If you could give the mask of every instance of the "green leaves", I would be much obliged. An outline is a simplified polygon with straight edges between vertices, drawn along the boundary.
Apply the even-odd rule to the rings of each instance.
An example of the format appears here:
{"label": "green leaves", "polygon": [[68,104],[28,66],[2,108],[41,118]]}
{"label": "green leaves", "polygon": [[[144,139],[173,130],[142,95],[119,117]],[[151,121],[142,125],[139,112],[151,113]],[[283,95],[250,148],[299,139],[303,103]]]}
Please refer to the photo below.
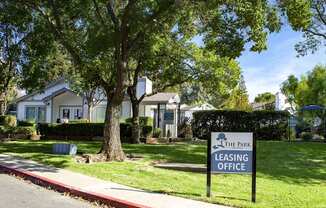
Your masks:
{"label": "green leaves", "polygon": [[292,106],[296,105],[297,107],[301,107],[312,104],[326,106],[326,67],[322,65],[317,65],[313,70],[306,75],[303,75],[299,81],[294,75],[290,75],[288,79],[283,82],[281,90],[287,97],[289,101]]}

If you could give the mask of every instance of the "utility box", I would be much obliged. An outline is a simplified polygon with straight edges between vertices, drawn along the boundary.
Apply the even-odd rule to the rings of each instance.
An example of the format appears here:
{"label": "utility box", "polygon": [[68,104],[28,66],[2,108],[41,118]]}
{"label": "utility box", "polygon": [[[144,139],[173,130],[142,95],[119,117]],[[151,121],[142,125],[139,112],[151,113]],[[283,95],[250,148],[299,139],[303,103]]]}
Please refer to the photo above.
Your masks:
{"label": "utility box", "polygon": [[69,144],[61,143],[57,143],[59,144],[54,144],[52,150],[53,154],[70,155],[76,155],[77,153],[77,146],[74,144]]}

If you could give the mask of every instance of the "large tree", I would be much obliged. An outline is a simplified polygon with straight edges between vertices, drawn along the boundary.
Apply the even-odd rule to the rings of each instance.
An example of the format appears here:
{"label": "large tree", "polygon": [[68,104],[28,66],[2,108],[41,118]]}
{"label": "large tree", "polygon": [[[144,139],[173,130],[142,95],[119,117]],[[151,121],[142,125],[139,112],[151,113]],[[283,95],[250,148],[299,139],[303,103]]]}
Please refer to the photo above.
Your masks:
{"label": "large tree", "polygon": [[222,106],[226,109],[237,110],[249,111],[253,109],[252,108],[249,102],[249,97],[246,88],[245,81],[243,77],[243,75],[241,75],[238,85],[233,89],[230,96],[224,104],[224,106]]}
{"label": "large tree", "polygon": [[[29,29],[40,28],[35,38],[40,37],[40,41],[46,40],[50,47],[54,41],[60,43],[70,55],[76,70],[84,77],[90,77],[103,88],[107,96],[107,106],[104,133],[104,139],[101,152],[106,160],[123,160],[125,157],[121,147],[119,128],[119,109],[126,91],[131,84],[131,77],[134,72],[134,67],[130,67],[136,62],[134,58],[139,51],[144,34],[150,35],[170,33],[175,30],[180,38],[192,38],[198,35],[204,36],[204,46],[213,51],[218,55],[235,57],[240,55],[246,43],[250,43],[252,51],[260,51],[266,48],[267,33],[279,30],[280,15],[286,15],[294,29],[298,30],[307,26],[310,18],[309,1],[294,1],[286,0],[278,1],[272,4],[268,1],[228,0],[224,1],[216,0],[209,1],[203,0],[194,1],[178,0],[89,0],[85,1],[75,0],[66,1],[52,0],[45,1],[37,0],[3,0],[0,4],[1,12],[14,14],[19,10],[29,11]],[[230,41],[234,43],[234,48],[228,48]],[[157,71],[165,69],[158,68]]]}
{"label": "large tree", "polygon": [[281,88],[282,92],[285,94],[291,105],[293,109],[302,107],[306,105],[310,105],[312,104],[317,105],[326,106],[326,67],[322,65],[317,65],[313,70],[309,72],[305,75],[302,75],[300,79],[296,78],[294,75],[290,75],[287,80],[284,81]]}
{"label": "large tree", "polygon": [[317,51],[319,48],[324,47],[326,46],[326,1],[324,0],[312,0],[311,2],[312,20],[309,26],[309,27],[304,29],[304,36],[303,34],[304,39],[303,41],[298,43],[295,47],[299,55],[303,56],[308,54],[309,52],[313,53]]}

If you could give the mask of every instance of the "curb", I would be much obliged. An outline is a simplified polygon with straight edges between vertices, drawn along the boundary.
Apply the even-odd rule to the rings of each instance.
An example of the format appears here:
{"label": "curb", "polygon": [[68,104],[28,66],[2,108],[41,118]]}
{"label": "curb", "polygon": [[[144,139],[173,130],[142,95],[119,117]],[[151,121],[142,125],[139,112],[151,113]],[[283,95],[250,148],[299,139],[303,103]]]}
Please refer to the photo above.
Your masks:
{"label": "curb", "polygon": [[97,201],[102,203],[106,205],[112,206],[115,208],[152,208],[147,206],[146,206],[113,197],[97,193],[83,191],[77,188],[52,180],[42,176],[39,176],[28,171],[20,170],[19,169],[6,166],[0,164],[0,171],[18,176],[26,180],[28,180],[37,185],[45,187],[50,187],[58,192],[62,192],[69,193],[74,196],[79,197],[92,202]]}

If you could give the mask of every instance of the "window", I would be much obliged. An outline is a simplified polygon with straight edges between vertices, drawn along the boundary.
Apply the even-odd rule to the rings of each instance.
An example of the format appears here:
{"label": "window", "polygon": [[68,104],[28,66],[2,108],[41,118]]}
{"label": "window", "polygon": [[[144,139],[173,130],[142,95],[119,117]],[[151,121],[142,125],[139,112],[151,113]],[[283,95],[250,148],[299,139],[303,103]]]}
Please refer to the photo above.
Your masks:
{"label": "window", "polygon": [[26,120],[30,121],[34,121],[40,123],[44,123],[46,120],[46,108],[42,106],[29,106],[25,108],[25,116]]}

